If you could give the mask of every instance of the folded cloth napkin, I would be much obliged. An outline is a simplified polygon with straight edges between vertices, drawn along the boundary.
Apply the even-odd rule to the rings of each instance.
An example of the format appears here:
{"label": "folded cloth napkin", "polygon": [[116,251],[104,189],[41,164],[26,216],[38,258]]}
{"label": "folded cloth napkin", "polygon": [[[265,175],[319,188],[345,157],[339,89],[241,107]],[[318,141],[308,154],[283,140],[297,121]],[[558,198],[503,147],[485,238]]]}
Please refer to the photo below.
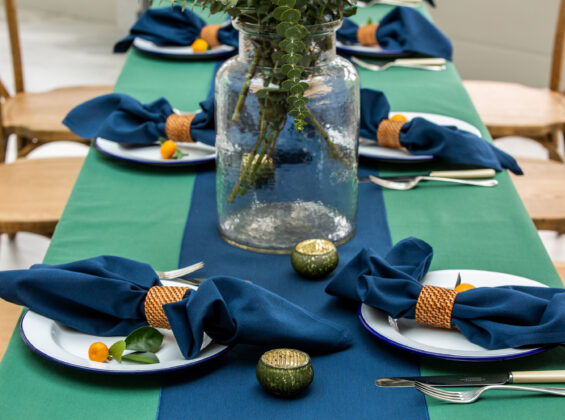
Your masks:
{"label": "folded cloth napkin", "polygon": [[440,322],[455,327],[472,342],[488,349],[495,349],[535,345],[556,344],[565,343],[565,289],[521,286],[481,287],[458,293],[451,289],[423,286],[420,282],[428,271],[434,253],[430,245],[418,238],[409,238],[400,242],[384,257],[369,249],[363,249],[331,280],[326,289],[328,293],[362,302],[385,312],[393,318],[410,318],[426,324],[440,325],[429,322],[437,314],[428,308],[429,299],[439,298],[443,303],[437,308],[441,313]]}
{"label": "folded cloth napkin", "polygon": [[361,89],[361,105],[360,136],[370,139],[375,139],[381,146],[398,148],[403,147],[415,155],[432,155],[447,162],[491,168],[497,170],[508,169],[517,174],[524,174],[513,157],[502,151],[490,143],[471,133],[449,126],[441,126],[421,118],[415,118],[408,122],[389,121],[390,104],[383,92],[369,89]]}
{"label": "folded cloth napkin", "polygon": [[136,144],[150,144],[155,142],[161,137],[180,142],[191,142],[198,141],[213,146],[215,142],[215,126],[214,113],[215,75],[223,62],[217,62],[214,67],[212,82],[206,99],[200,103],[200,111],[194,114],[177,115],[167,100],[163,97],[145,105],[134,98],[124,94],[109,94],[100,96],[87,101],[75,107],[68,113],[63,122],[70,130],[82,137],[87,139],[99,137],[121,143]]}
{"label": "folded cloth napkin", "polygon": [[450,40],[431,22],[418,11],[408,7],[395,7],[378,24],[358,25],[350,19],[345,18],[341,27],[337,32],[337,40],[346,43],[357,43],[368,46],[379,46],[384,50],[401,50],[407,52],[420,54],[428,56],[445,58],[452,61],[452,46]]}
{"label": "folded cloth napkin", "polygon": [[136,37],[144,38],[158,45],[175,46],[190,46],[198,38],[204,38],[212,48],[221,44],[238,47],[238,32],[232,25],[230,20],[221,25],[207,25],[205,21],[187,8],[177,6],[146,10],[139,18],[130,30],[130,34],[114,45],[114,52],[119,53],[126,52]]}
{"label": "folded cloth napkin", "polygon": [[[329,352],[341,350],[351,345],[351,337],[344,328],[311,313],[275,294],[256,285],[230,277],[216,277],[204,281],[197,291],[182,287],[162,287],[156,273],[149,265],[120,257],[103,256],[61,265],[33,265],[31,269],[0,272],[0,297],[10,302],[28,307],[38,313],[85,333],[104,336],[125,335],[148,322],[155,327],[171,327],[184,356],[191,359],[200,352],[203,331],[222,345],[238,343],[295,347],[310,351]],[[167,317],[163,313],[164,304]]]}

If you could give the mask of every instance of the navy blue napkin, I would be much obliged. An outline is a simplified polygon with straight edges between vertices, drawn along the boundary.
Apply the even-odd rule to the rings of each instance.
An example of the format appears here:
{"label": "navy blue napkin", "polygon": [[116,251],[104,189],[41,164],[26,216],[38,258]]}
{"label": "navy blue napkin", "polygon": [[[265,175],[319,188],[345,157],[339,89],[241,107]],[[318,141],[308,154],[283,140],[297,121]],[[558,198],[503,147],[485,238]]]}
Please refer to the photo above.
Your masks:
{"label": "navy blue napkin", "polygon": [[[127,335],[135,329],[147,324],[144,308],[145,298],[150,287],[161,285],[156,273],[149,265],[120,257],[103,256],[61,265],[33,265],[30,270],[0,271],[0,297],[10,302],[28,307],[33,311],[87,334],[104,336]],[[329,352],[341,350],[351,345],[351,337],[344,328],[311,313],[267,290],[244,281],[227,277],[216,277],[203,282],[197,291],[188,291],[182,301],[164,307],[174,334],[184,355],[189,358],[197,355],[201,348],[203,331],[222,344],[244,343],[261,345],[298,347],[310,351]]]}
{"label": "navy blue napkin", "polygon": [[[136,37],[140,37],[150,41],[158,45],[171,46],[190,46],[199,37],[201,29],[206,25],[206,22],[196,14],[190,11],[188,7],[175,6],[162,8],[150,9],[143,13],[130,30],[130,34],[114,45],[114,52],[119,53],[126,52],[129,48]],[[224,24],[219,30],[217,36],[220,43],[229,46],[238,47],[238,32],[229,21]]]}
{"label": "navy blue napkin", "polygon": [[[432,155],[449,163],[469,165],[491,168],[500,171],[506,168],[517,174],[524,174],[514,158],[478,136],[451,126],[441,126],[428,121],[422,118],[415,118],[403,125],[399,138],[401,145],[415,155]],[[376,139],[377,130],[381,121],[388,118],[390,110],[389,102],[383,92],[369,89],[361,89],[361,107],[360,136],[370,139]]]}
{"label": "navy blue napkin", "polygon": [[[384,50],[396,50],[452,60],[452,45],[449,39],[431,22],[418,11],[408,7],[395,7],[379,22],[376,35],[379,46]],[[337,40],[346,43],[358,43],[357,36],[358,24],[350,19],[345,18],[341,27],[337,32]]]}
{"label": "navy blue napkin", "polygon": [[[524,346],[565,343],[565,289],[555,288],[516,286],[491,287],[481,287],[458,293],[453,307],[451,324],[459,329],[462,334],[472,342],[488,349],[512,348]],[[433,251],[430,245],[418,238],[408,238],[395,245],[389,253],[384,256],[379,255],[371,249],[363,249],[331,280],[326,289],[327,293],[361,302],[384,311],[393,318],[415,318],[415,309],[418,296],[422,287],[421,281],[428,271],[433,255]]]}
{"label": "navy blue napkin", "polygon": [[[144,105],[134,98],[124,94],[107,94],[89,100],[75,107],[68,113],[63,122],[71,131],[84,138],[89,139],[99,137],[121,143],[144,145],[154,143],[161,137],[166,138],[165,125],[167,118],[175,111],[164,97]],[[214,104],[215,88],[215,75],[223,62],[216,62],[211,85],[206,99],[199,104],[201,109],[196,114],[190,126],[190,133],[193,140],[214,146],[215,138]]]}
{"label": "navy blue napkin", "polygon": [[189,292],[182,301],[165,305],[164,309],[183,355],[188,358],[194,357],[199,353],[202,342],[202,333],[205,332],[216,342],[227,345],[236,343],[253,344],[272,347],[289,346],[311,352],[333,352],[349,347],[352,339],[349,333],[338,325],[315,315],[271,292],[259,286],[231,277],[214,277],[203,282],[195,292]]}

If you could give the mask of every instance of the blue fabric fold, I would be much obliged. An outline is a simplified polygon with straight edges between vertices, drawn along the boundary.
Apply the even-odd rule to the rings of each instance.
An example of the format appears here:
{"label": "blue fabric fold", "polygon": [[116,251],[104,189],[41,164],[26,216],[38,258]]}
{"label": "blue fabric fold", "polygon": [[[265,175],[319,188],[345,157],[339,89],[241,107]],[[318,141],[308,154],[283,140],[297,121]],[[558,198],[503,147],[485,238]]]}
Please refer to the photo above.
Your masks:
{"label": "blue fabric fold", "polygon": [[0,297],[10,302],[27,307],[33,311],[85,333],[100,336],[126,335],[137,328],[147,324],[144,309],[145,296],[150,288],[160,284],[157,274],[149,265],[124,258],[112,256],[101,256],[93,258],[60,265],[34,265],[28,270],[17,270],[0,272]]}
{"label": "blue fabric fold", "polygon": [[[119,53],[127,52],[136,37],[142,38],[152,42],[158,45],[169,46],[190,46],[199,37],[201,29],[206,25],[205,21],[187,7],[183,9],[181,6],[150,9],[144,12],[132,27],[129,34],[114,45],[114,52]],[[219,30],[217,36],[220,43],[229,46],[238,47],[238,32],[229,21],[224,24]]]}
{"label": "blue fabric fold", "polygon": [[[418,11],[412,8],[399,6],[391,10],[379,23],[376,33],[378,44],[384,50],[401,50],[405,52],[420,54],[428,56],[444,58],[451,61],[453,53],[451,41],[433,23],[427,19]],[[346,43],[358,44],[357,33],[359,25],[349,18],[345,18],[341,27],[337,32],[337,40]]]}
{"label": "blue fabric fold", "polygon": [[227,345],[238,343],[275,347],[289,347],[311,352],[333,352],[345,349],[351,345],[352,339],[348,331],[339,325],[315,315],[264,288],[233,277],[213,277],[202,283],[197,290],[188,293],[182,301],[165,305],[164,309],[183,355],[187,358],[192,358],[199,354],[204,331],[216,342]]}
{"label": "blue fabric fold", "polygon": [[[156,273],[149,265],[124,258],[112,256],[102,256],[60,265],[34,265],[31,269],[0,272],[0,298],[16,304],[29,307],[33,311],[85,333],[102,336],[126,335],[141,326],[147,325],[144,304],[147,293],[151,287],[161,285]],[[217,277],[205,281],[196,291],[188,289],[182,301],[165,305],[165,312],[184,357],[193,358],[199,354],[202,343],[202,333],[206,332],[213,339],[224,344],[256,344],[264,346],[286,346],[302,348],[307,351],[330,352],[341,350],[351,345],[351,337],[346,329],[311,313],[283,298],[258,286],[235,278]]]}
{"label": "blue fabric fold", "polygon": [[[99,137],[121,143],[140,145],[155,143],[160,137],[166,138],[165,125],[167,118],[174,112],[172,107],[165,98],[160,98],[150,103],[144,104],[129,95],[113,93],[97,97],[78,105],[68,113],[63,122],[71,131],[84,138],[89,139]],[[206,99],[200,103],[200,111],[196,113],[190,127],[191,136],[193,140],[214,146],[215,140],[214,97],[215,93],[214,82],[217,71],[224,62],[216,62],[211,85]]]}
{"label": "blue fabric fold", "polygon": [[[478,287],[458,294],[453,307],[451,323],[470,341],[488,349],[510,348],[565,343],[565,289],[555,288],[516,286],[504,286],[500,287]],[[368,248],[362,250],[331,280],[326,289],[326,293],[361,302],[384,311],[393,318],[415,318],[416,302],[422,286],[421,282],[428,270],[433,256],[433,249],[425,242],[416,238],[408,238],[395,245],[391,251],[383,256]]]}
{"label": "blue fabric fold", "polygon": [[[497,170],[508,169],[516,174],[524,174],[514,158],[478,136],[451,126],[441,126],[421,118],[415,118],[402,126],[399,138],[401,145],[415,155],[432,155],[449,163],[478,166]],[[389,102],[383,92],[369,89],[361,89],[361,105],[360,136],[370,139],[376,139],[377,130],[381,121],[388,118],[390,110]]]}

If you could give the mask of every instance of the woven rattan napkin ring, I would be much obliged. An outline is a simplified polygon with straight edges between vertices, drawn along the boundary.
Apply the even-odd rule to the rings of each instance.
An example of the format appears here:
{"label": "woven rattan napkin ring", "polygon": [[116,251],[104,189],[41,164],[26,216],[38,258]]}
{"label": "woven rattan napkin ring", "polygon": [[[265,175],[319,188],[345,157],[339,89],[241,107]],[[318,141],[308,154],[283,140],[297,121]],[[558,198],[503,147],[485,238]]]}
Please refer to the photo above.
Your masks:
{"label": "woven rattan napkin ring", "polygon": [[170,287],[162,286],[155,286],[150,288],[147,294],[144,305],[145,314],[149,325],[155,328],[159,328],[172,329],[164,312],[163,306],[168,303],[176,302],[182,300],[189,288],[185,287],[180,287],[174,286]]}
{"label": "woven rattan napkin ring", "polygon": [[454,303],[458,292],[454,290],[441,287],[431,286],[423,286],[418,297],[416,306],[415,319],[418,323],[447,329],[452,328],[451,323],[451,317]]}

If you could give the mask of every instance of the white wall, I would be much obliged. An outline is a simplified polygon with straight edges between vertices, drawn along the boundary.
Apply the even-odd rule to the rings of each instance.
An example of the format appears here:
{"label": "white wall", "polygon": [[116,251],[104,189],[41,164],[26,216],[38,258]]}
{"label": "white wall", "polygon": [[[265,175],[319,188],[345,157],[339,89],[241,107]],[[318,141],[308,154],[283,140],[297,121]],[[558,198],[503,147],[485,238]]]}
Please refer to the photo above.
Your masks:
{"label": "white wall", "polygon": [[549,83],[551,53],[560,0],[436,0],[437,8],[432,11],[435,22],[451,39],[454,45],[454,59],[463,79],[483,79],[513,81],[540,87],[547,87]]}

